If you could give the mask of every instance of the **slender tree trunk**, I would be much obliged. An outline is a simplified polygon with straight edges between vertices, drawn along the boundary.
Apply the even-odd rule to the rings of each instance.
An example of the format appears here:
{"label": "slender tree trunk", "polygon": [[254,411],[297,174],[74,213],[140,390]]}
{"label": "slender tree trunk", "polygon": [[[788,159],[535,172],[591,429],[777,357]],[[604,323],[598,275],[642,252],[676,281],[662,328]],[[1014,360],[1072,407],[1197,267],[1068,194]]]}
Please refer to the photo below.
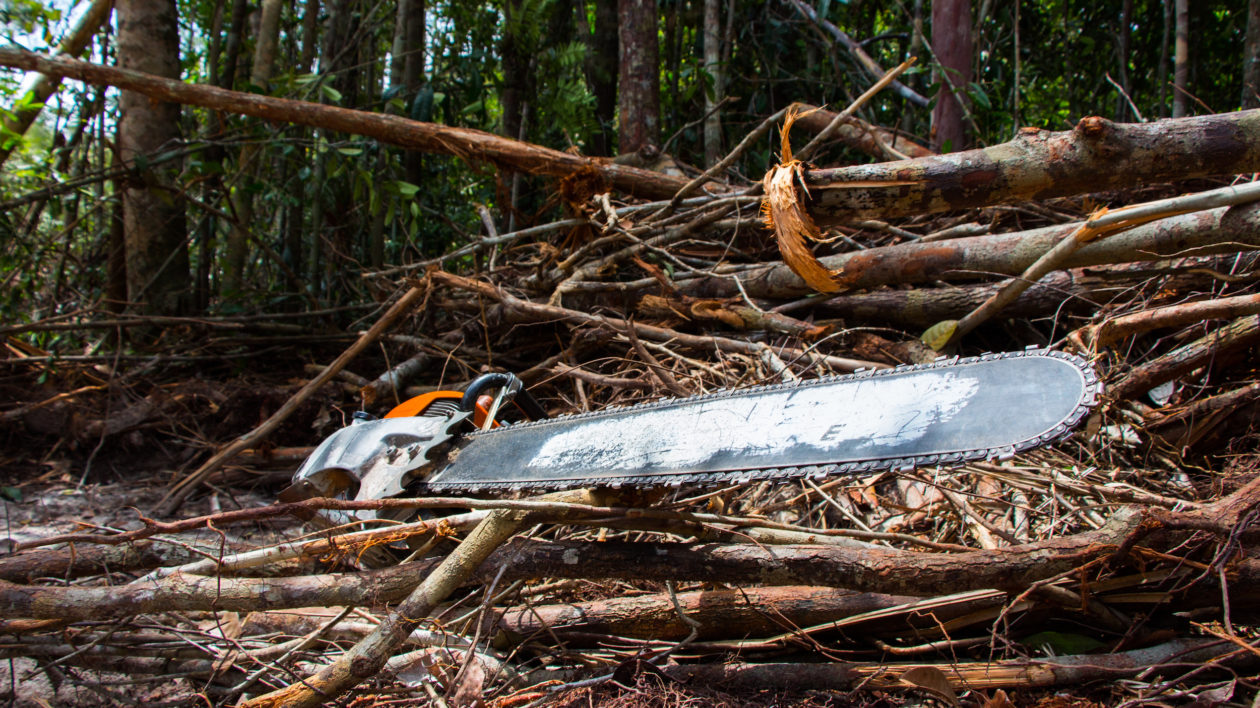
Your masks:
{"label": "slender tree trunk", "polygon": [[1174,0],[1175,14],[1174,90],[1172,113],[1173,118],[1183,117],[1188,114],[1188,107],[1189,97],[1187,92],[1189,68],[1189,0]]}
{"label": "slender tree trunk", "polygon": [[1260,107],[1260,0],[1249,0],[1246,36],[1243,55],[1243,84],[1241,100],[1241,106],[1245,109]]}
{"label": "slender tree trunk", "polygon": [[598,132],[592,137],[591,154],[604,156],[611,155],[614,135],[612,128],[617,106],[618,70],[618,25],[617,0],[595,0],[594,28],[583,33],[583,37],[587,45],[587,55],[585,69],[587,83],[595,97],[595,115],[600,127]]}
{"label": "slender tree trunk", "polygon": [[966,89],[971,80],[972,52],[970,0],[932,0],[932,45],[934,54],[939,62],[941,88],[932,114],[933,146],[940,152],[966,149],[968,140],[965,122]]}
{"label": "slender tree trunk", "polygon": [[[238,293],[242,286],[249,246],[250,231],[253,227],[254,207],[253,194],[249,186],[255,181],[263,157],[260,143],[248,143],[241,149],[237,165],[242,174],[233,200],[237,221],[231,230],[227,241],[223,274],[224,291],[230,295]],[[259,32],[256,42],[250,81],[252,85],[265,92],[273,74],[279,38],[279,23],[282,0],[264,0],[262,4]]]}
{"label": "slender tree trunk", "polygon": [[[123,191],[128,299],[132,306],[148,314],[181,314],[187,307],[190,263],[185,242],[186,228],[183,201],[173,183],[182,162],[177,160],[147,169],[139,180],[131,181]],[[180,77],[176,6],[173,0],[119,0],[117,4],[118,24],[117,50],[120,67],[170,78]],[[129,162],[175,148],[179,137],[180,105],[155,102],[143,94],[122,90],[119,101],[118,149],[122,159]]]}
{"label": "slender tree trunk", "polygon": [[619,96],[619,153],[624,154],[637,151],[649,145],[659,146],[659,55],[656,5],[655,0],[619,0],[620,89]]}
{"label": "slender tree trunk", "polygon": [[716,107],[723,97],[723,68],[720,62],[721,56],[720,49],[721,25],[720,20],[721,0],[705,0],[704,9],[704,59],[706,70],[712,83],[710,89],[705,94],[705,108],[707,116],[704,126],[704,163],[707,166],[715,164],[722,158],[722,138],[721,117]]}
{"label": "slender tree trunk", "polygon": [[[426,51],[426,9],[425,0],[404,0],[407,10],[404,29],[403,85],[409,117],[418,118],[412,108],[425,82],[424,70]],[[423,155],[415,151],[406,151],[404,155],[404,168],[406,182],[419,185],[424,183]],[[432,120],[427,115],[423,120]]]}
{"label": "slender tree trunk", "polygon": [[503,86],[500,97],[502,105],[502,117],[501,134],[508,138],[520,139],[523,107],[532,101],[534,83],[531,68],[531,55],[534,48],[527,45],[522,33],[524,23],[531,21],[522,15],[530,10],[523,0],[510,0],[504,4],[505,28],[500,45],[500,50],[503,74]]}
{"label": "slender tree trunk", "polygon": [[237,72],[245,22],[249,11],[248,0],[233,0],[231,19],[225,45],[224,67],[221,76],[221,85],[226,88],[233,88]]}
{"label": "slender tree trunk", "polygon": [[[305,262],[304,238],[306,234],[305,225],[305,207],[317,194],[307,192],[308,180],[297,179],[292,181],[289,187],[292,203],[287,207],[286,224],[286,244],[283,253],[290,268],[297,273],[302,273]],[[299,74],[309,74],[312,68],[319,39],[319,28],[320,0],[306,0],[302,20],[302,33],[298,64],[294,70]],[[309,131],[301,131],[301,137],[309,137]],[[299,159],[304,159],[310,156],[304,152]]]}
{"label": "slender tree trunk", "polygon": [[[127,292],[126,247],[125,241],[123,200],[119,199],[115,201],[109,215],[107,265],[104,309],[111,312],[120,313],[126,309]],[[115,181],[115,188],[121,192],[123,188],[121,181]]]}
{"label": "slender tree trunk", "polygon": [[[1132,14],[1133,10],[1133,0],[1123,0],[1121,10],[1117,35],[1117,48],[1118,60],[1117,73],[1118,81],[1125,94],[1132,96],[1132,87],[1128,67],[1130,59]],[[1115,114],[1115,121],[1124,121],[1132,113],[1124,96],[1117,96]]]}

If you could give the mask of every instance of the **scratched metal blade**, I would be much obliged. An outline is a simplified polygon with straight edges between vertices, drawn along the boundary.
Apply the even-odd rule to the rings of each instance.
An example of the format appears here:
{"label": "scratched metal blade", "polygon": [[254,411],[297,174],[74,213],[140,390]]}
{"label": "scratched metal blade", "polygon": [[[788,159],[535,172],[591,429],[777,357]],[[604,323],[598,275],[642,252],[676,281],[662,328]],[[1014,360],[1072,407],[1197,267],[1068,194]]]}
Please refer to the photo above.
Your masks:
{"label": "scratched metal blade", "polygon": [[751,479],[774,479],[961,462],[977,458],[1005,456],[1066,437],[1094,403],[1101,387],[1093,370],[1081,359],[1064,353],[1029,350],[835,377],[663,401],[510,426],[472,435],[448,466],[423,483],[426,490],[447,492],[501,489],[555,489],[580,486],[721,483]]}

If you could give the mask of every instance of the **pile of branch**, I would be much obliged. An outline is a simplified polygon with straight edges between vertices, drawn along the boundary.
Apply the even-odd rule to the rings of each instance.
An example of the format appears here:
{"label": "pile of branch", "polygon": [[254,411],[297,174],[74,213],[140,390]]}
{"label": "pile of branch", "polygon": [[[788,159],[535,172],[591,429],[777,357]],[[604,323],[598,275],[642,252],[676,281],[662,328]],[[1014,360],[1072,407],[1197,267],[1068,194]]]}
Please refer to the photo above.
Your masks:
{"label": "pile of branch", "polygon": [[[1002,706],[996,692],[1108,682],[1134,704],[1183,698],[1222,702],[1253,685],[1260,648],[1254,640],[1260,486],[1251,425],[1260,392],[1252,351],[1260,336],[1255,250],[1260,247],[1260,190],[1230,175],[1260,171],[1256,111],[1126,126],[1088,117],[1069,132],[1026,131],[1010,143],[965,153],[823,169],[792,159],[786,130],[780,164],[752,187],[722,183],[726,170],[783,118],[770,117],[723,161],[689,181],[387,115],[368,119],[223,92],[0,49],[1,61],[204,105],[328,127],[558,178],[568,218],[501,234],[488,213],[485,236],[434,259],[362,275],[395,291],[341,355],[306,375],[262,422],[195,460],[166,491],[153,520],[138,515],[127,530],[98,529],[28,541],[0,562],[5,651],[27,674],[78,680],[80,668],[181,687],[221,705],[319,705],[338,697],[508,706],[594,699],[615,684],[665,691],[774,689],[861,695],[896,689],[958,705],[962,691],[976,691]],[[380,414],[410,394],[462,385],[486,370],[514,370],[554,415],[745,386],[1032,345],[1066,348],[1093,359],[1107,382],[1106,399],[1078,437],[1057,448],[950,469],[892,471],[818,481],[630,492],[580,490],[534,499],[405,498],[363,502],[318,499],[178,518],[177,512],[229,468],[300,459],[303,449],[275,453],[276,431],[319,395]],[[270,545],[245,540],[264,521],[307,517],[320,510],[388,509],[394,522],[279,534]],[[10,329],[8,370],[38,372],[54,354],[29,351],[15,337],[50,322]],[[857,105],[830,116],[796,157],[806,159],[853,118]],[[15,427],[55,402],[48,398],[0,412]],[[185,326],[224,331],[247,323],[203,317]],[[363,370],[364,355],[384,347],[389,366]],[[89,685],[115,699],[123,690],[102,679]],[[861,132],[878,149],[889,133]],[[774,231],[757,217],[764,196]]]}

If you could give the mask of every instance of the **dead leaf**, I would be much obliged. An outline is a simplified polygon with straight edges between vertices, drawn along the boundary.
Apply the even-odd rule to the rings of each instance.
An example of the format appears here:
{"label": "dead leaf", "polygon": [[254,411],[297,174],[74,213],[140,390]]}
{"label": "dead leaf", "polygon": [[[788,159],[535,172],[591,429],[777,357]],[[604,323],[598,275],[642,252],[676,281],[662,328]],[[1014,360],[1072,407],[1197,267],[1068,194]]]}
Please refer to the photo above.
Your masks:
{"label": "dead leaf", "polygon": [[483,702],[483,694],[487,676],[481,662],[475,657],[469,657],[465,660],[468,662],[450,700],[450,705],[462,707],[467,706],[480,706]]}
{"label": "dead leaf", "polygon": [[931,666],[919,666],[908,670],[900,676],[901,683],[924,691],[952,706],[961,706],[960,702],[947,677],[941,670]]}
{"label": "dead leaf", "polygon": [[982,703],[981,708],[1016,708],[1014,703],[1010,700],[1004,690],[998,688],[992,696],[988,698]]}
{"label": "dead leaf", "polygon": [[958,320],[944,320],[933,325],[924,332],[920,339],[929,347],[938,352],[943,350],[953,336],[958,324]]}

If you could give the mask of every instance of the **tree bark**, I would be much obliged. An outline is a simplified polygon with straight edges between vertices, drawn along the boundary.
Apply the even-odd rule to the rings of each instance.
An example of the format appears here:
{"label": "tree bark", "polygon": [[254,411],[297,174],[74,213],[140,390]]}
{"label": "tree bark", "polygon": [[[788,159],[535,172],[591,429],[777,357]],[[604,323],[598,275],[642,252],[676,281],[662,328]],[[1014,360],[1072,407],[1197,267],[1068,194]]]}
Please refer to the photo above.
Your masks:
{"label": "tree bark", "polygon": [[534,88],[534,78],[531,69],[531,59],[534,48],[527,45],[523,33],[525,24],[535,20],[523,16],[531,11],[522,0],[508,0],[504,5],[504,30],[500,43],[500,53],[503,76],[503,84],[500,96],[502,107],[501,135],[516,140],[525,139],[522,134],[523,114],[526,105],[533,102]]}
{"label": "tree bark", "polygon": [[[183,201],[173,183],[182,162],[172,161],[144,170],[142,178],[127,184],[123,192],[128,298],[132,306],[147,314],[176,315],[184,313],[189,301],[189,260],[185,242],[186,230]],[[120,0],[117,4],[118,26],[117,48],[120,71],[142,72],[177,83],[180,70],[176,7],[173,0]],[[165,150],[174,149],[180,137],[178,102],[159,102],[140,92],[123,90],[119,98],[120,114],[118,129],[119,156],[129,163],[149,158]]]}
{"label": "tree bark", "polygon": [[1243,55],[1243,85],[1240,105],[1244,109],[1248,109],[1260,107],[1260,0],[1249,0],[1246,30]]}
{"label": "tree bark", "polygon": [[939,63],[938,78],[940,85],[932,115],[932,145],[939,152],[956,152],[966,148],[968,140],[965,120],[968,85],[971,81],[972,49],[970,0],[932,0],[932,51]]}
{"label": "tree bark", "polygon": [[[860,290],[882,285],[927,282],[940,279],[973,279],[979,274],[1018,275],[1080,224],[1049,227],[1018,233],[955,239],[943,242],[901,244],[820,258],[825,267],[842,271],[837,279],[848,290]],[[1204,255],[1260,249],[1260,203],[1215,209],[1163,219],[1099,240],[1080,249],[1061,265],[1064,269],[1112,263],[1146,261],[1189,254]],[[758,298],[791,298],[814,292],[783,263],[770,263],[739,270],[741,283],[748,296]],[[677,279],[681,292],[698,297],[736,297],[741,292],[726,278]]]}
{"label": "tree bark", "polygon": [[[958,319],[981,305],[1000,290],[1002,282],[935,288],[885,289],[841,295],[819,302],[811,309],[815,316],[843,318],[847,326],[857,323],[886,324],[925,328],[947,319]],[[1002,317],[1028,319],[1070,313],[1094,313],[1100,305],[1131,293],[1151,276],[1148,272],[1128,275],[1122,270],[1101,274],[1092,274],[1089,269],[1053,272],[1028,289],[1002,311]],[[1164,283],[1167,290],[1180,290],[1210,287],[1213,278],[1205,273],[1180,274],[1173,271]]]}
{"label": "tree bark", "polygon": [[[871,593],[853,593],[810,585],[730,590],[709,590],[676,594],[677,606],[668,594],[615,598],[585,602],[511,608],[490,619],[498,630],[506,632],[516,641],[541,632],[560,638],[567,644],[582,644],[584,636],[610,635],[676,642],[690,635],[691,627],[680,619],[679,611],[700,624],[698,640],[738,637],[765,637],[782,633],[788,626],[805,627],[839,620],[855,615],[909,603],[919,598]],[[948,618],[934,613],[942,621],[1000,603],[1001,596],[996,594],[984,603],[959,603]],[[903,629],[907,617],[897,617]]]}
{"label": "tree bark", "polygon": [[1099,117],[1084,117],[1072,131],[1053,132],[1024,127],[1013,141],[990,147],[948,155],[893,162],[806,171],[804,181],[811,191],[807,207],[818,222],[867,218],[886,219],[1107,190],[1165,181],[1260,171],[1260,110],[1140,124],[1118,124]]}
{"label": "tree bark", "polygon": [[587,83],[595,97],[595,116],[600,125],[599,130],[593,137],[590,154],[608,156],[612,154],[615,141],[613,126],[616,114],[619,64],[617,0],[596,0],[594,11],[594,30],[582,33],[587,47],[585,70]]}
{"label": "tree bark", "polygon": [[1260,315],[1248,315],[1235,320],[1198,339],[1133,369],[1107,392],[1109,396],[1118,399],[1132,398],[1142,394],[1160,384],[1191,372],[1195,369],[1207,365],[1233,351],[1252,346],[1260,341]]}
{"label": "tree bark", "polygon": [[[403,48],[404,54],[402,80],[408,117],[415,117],[413,109],[425,82],[424,68],[426,53],[426,0],[404,0],[406,11]],[[405,178],[408,183],[419,185],[424,183],[423,158],[419,152],[407,151],[403,158]]]}
{"label": "tree bark", "polygon": [[619,122],[619,154],[635,152],[649,145],[659,146],[659,55],[656,0],[618,0],[620,61]]}
{"label": "tree bark", "polygon": [[223,69],[215,85],[230,89],[234,86],[237,74],[246,18],[249,12],[249,0],[233,0],[230,21],[225,44]]}
{"label": "tree bark", "polygon": [[565,176],[581,170],[594,170],[615,189],[647,198],[668,198],[687,183],[685,179],[511,140],[482,131],[408,120],[400,117],[287,99],[282,99],[180,82],[133,71],[126,71],[75,60],[57,60],[17,49],[0,47],[0,65],[71,77],[88,83],[115,86],[143,94],[154,100],[182,103],[242,114],[273,121],[285,122],[368,136],[386,143],[420,151],[455,155],[471,161],[483,160],[494,164],[535,174]]}
{"label": "tree bark", "polygon": [[704,66],[711,83],[706,87],[705,96],[704,149],[704,166],[712,166],[722,158],[722,127],[721,116],[717,107],[723,96],[723,71],[720,60],[720,47],[721,27],[720,18],[721,0],[704,0],[703,40]]}
{"label": "tree bark", "polygon": [[[1117,37],[1117,70],[1118,82],[1125,94],[1132,96],[1132,87],[1129,72],[1131,37],[1131,27],[1133,7],[1133,0],[1123,0],[1121,7]],[[1117,122],[1124,121],[1131,113],[1128,101],[1122,96],[1117,96],[1114,115]],[[1132,116],[1134,120],[1138,116]]]}
{"label": "tree bark", "polygon": [[1190,98],[1187,92],[1189,69],[1189,0],[1174,0],[1175,23],[1174,62],[1174,81],[1172,117],[1177,118],[1188,115],[1188,107]]}

